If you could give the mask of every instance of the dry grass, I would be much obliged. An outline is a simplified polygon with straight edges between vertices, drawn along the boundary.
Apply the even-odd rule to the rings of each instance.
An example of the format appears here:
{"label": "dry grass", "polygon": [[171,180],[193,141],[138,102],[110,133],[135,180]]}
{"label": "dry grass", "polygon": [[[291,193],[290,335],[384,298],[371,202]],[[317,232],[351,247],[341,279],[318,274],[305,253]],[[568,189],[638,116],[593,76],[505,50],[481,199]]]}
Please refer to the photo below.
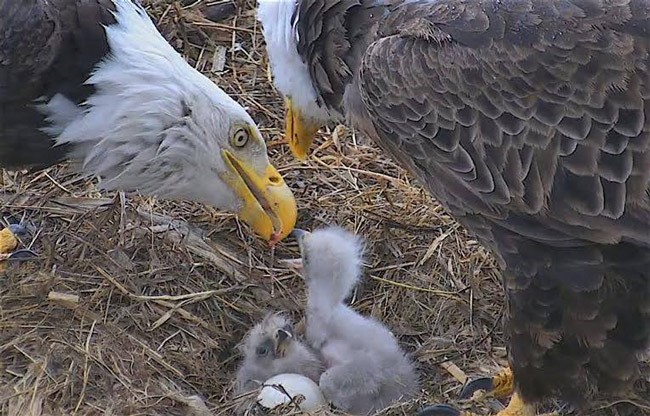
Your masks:
{"label": "dry grass", "polygon": [[[68,168],[60,166],[36,175],[4,172],[3,216],[29,218],[40,230],[28,244],[42,255],[37,261],[11,268],[0,279],[0,415],[135,415],[231,415],[230,389],[238,358],[235,347],[247,329],[268,310],[286,310],[299,321],[305,298],[300,278],[277,260],[297,256],[297,247],[286,241],[272,252],[232,217],[200,205],[164,202],[117,194],[98,195],[93,184],[80,180]],[[366,279],[353,298],[356,309],[385,321],[417,360],[424,381],[422,399],[389,410],[384,414],[409,415],[423,403],[453,400],[465,374],[472,376],[493,371],[506,362],[500,320],[504,305],[498,271],[492,258],[455,223],[417,184],[369,143],[340,128],[321,137],[313,159],[305,165],[294,161],[282,141],[282,101],[270,85],[261,35],[254,19],[252,0],[239,2],[236,16],[215,24],[203,18],[200,11],[211,2],[148,1],[148,6],[164,34],[187,59],[247,107],[266,135],[271,158],[294,190],[301,209],[299,227],[309,229],[336,223],[365,236],[368,245]],[[638,398],[639,407],[624,413],[650,415],[647,399]],[[621,414],[610,408],[597,414]],[[226,59],[221,71],[219,57]]]}

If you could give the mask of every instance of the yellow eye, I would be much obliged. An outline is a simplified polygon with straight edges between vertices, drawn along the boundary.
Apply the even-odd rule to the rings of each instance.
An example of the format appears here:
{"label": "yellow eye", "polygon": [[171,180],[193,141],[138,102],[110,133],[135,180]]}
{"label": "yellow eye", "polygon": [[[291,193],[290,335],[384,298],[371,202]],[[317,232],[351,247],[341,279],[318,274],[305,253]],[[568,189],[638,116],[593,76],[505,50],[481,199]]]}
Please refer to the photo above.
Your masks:
{"label": "yellow eye", "polygon": [[247,130],[243,128],[241,128],[236,130],[232,138],[232,145],[239,148],[244,147],[247,143],[249,139],[249,134]]}

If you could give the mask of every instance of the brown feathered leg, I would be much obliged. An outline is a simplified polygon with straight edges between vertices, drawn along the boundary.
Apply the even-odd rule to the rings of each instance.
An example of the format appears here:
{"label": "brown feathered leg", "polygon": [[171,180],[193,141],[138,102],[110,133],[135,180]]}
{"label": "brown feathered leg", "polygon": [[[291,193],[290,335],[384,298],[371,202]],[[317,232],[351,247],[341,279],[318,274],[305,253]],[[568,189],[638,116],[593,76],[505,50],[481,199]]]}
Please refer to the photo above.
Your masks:
{"label": "brown feathered leg", "polygon": [[[495,416],[536,416],[537,414],[534,405],[525,403],[518,393],[514,392],[507,407],[494,415]],[[481,416],[471,412],[461,411],[448,405],[432,405],[418,412],[416,416]]]}

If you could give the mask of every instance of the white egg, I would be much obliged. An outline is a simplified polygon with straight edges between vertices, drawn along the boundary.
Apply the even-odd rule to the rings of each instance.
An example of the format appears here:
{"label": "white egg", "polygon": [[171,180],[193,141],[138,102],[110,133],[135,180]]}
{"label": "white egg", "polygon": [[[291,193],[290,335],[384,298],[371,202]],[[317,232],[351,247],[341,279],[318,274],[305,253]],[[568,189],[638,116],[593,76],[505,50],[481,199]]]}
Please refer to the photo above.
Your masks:
{"label": "white egg", "polygon": [[[282,404],[288,403],[293,398],[299,395],[304,396],[304,400],[299,404],[300,409],[307,412],[316,410],[327,403],[318,385],[309,378],[299,374],[286,373],[272,377],[265,382],[263,387],[258,396],[258,403],[262,406],[268,409],[273,409]],[[286,394],[279,388],[274,386],[282,386]]]}

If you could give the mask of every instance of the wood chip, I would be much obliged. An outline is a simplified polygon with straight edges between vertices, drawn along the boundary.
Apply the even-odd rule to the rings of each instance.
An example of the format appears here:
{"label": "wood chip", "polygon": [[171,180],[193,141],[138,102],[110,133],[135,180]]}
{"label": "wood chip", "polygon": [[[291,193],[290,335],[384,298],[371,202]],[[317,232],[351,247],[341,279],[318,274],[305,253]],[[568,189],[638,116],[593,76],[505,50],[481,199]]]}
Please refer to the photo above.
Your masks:
{"label": "wood chip", "polygon": [[448,372],[457,380],[462,384],[466,384],[465,383],[468,377],[467,376],[458,366],[451,362],[444,362],[439,365]]}
{"label": "wood chip", "polygon": [[77,295],[52,291],[48,293],[48,300],[53,303],[55,303],[61,306],[72,309],[76,308],[79,302],[79,296]]}
{"label": "wood chip", "polygon": [[217,45],[213,56],[212,63],[211,71],[214,73],[219,73],[224,71],[226,62],[227,48],[221,45]]}

